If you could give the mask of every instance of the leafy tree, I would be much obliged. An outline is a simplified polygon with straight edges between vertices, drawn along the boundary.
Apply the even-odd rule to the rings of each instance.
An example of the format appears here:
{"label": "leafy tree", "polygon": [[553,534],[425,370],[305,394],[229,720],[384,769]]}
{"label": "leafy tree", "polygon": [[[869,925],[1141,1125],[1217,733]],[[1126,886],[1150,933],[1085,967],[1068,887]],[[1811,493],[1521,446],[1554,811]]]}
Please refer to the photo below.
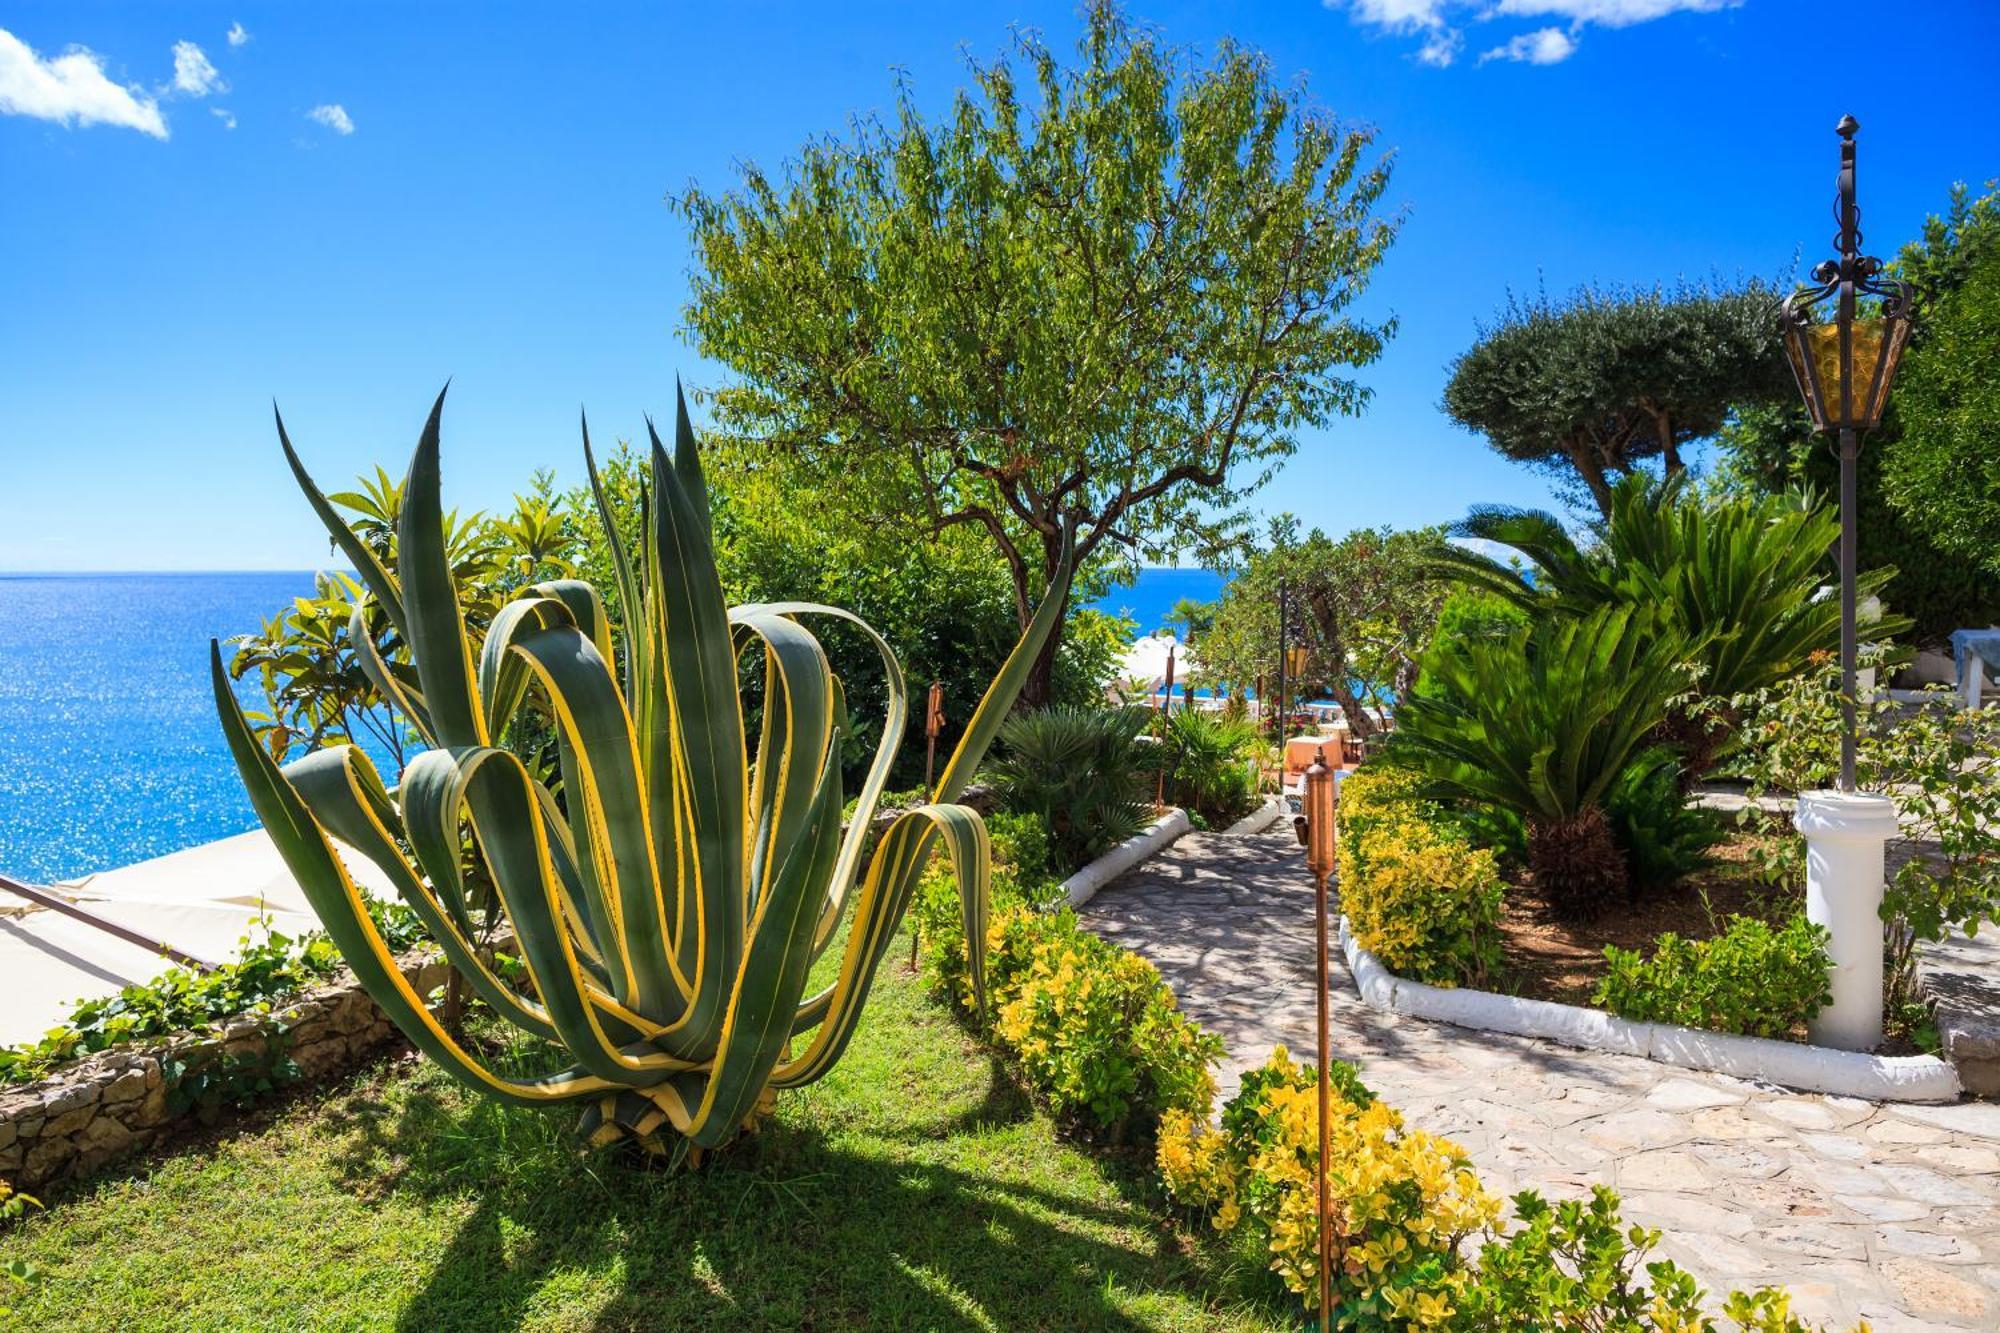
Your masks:
{"label": "leafy tree", "polygon": [[1776,322],[1776,296],[1754,280],[1738,290],[1693,286],[1633,290],[1582,288],[1564,303],[1510,298],[1499,319],[1452,366],[1442,405],[1457,424],[1485,435],[1496,452],[1554,475],[1571,496],[1579,483],[1601,514],[1610,513],[1612,483],[1648,458],[1659,457],[1668,475],[1683,470],[1683,446],[1718,434],[1735,406],[1789,392]]}
{"label": "leafy tree", "polygon": [[1932,219],[1909,267],[1924,274],[1917,279],[1938,294],[1923,316],[1923,339],[1912,347],[1893,391],[1900,431],[1883,453],[1883,486],[1889,501],[1907,520],[1961,560],[1980,567],[1989,579],[2000,575],[2000,195],[1991,194],[1970,205],[1961,186],[1948,219]]}
{"label": "leafy tree", "polygon": [[[1952,514],[1976,515],[1990,503],[1995,481],[1986,454],[1958,454],[1966,439],[1957,431],[1981,425],[1976,414],[1966,415],[1979,388],[1976,368],[1956,366],[1957,359],[1986,357],[1991,377],[1991,343],[1957,333],[1956,296],[2000,247],[2000,192],[1975,200],[1959,185],[1946,214],[1928,219],[1922,239],[1905,247],[1893,264],[1894,273],[1916,287],[1918,318],[1881,426],[1864,439],[1857,472],[1859,557],[1862,570],[1895,567],[1881,595],[1893,609],[1911,618],[1916,641],[1933,645],[1957,627],[2000,622],[2000,584],[1976,551],[1969,560],[1952,542],[1955,533],[1976,531],[1976,525],[1959,526]],[[1768,402],[1742,404],[1719,438],[1724,450],[1713,483],[1716,489],[1780,491],[1804,483],[1826,494],[1836,494],[1839,462],[1826,436],[1814,433],[1794,391]],[[1914,391],[1927,425],[1913,444],[1905,440],[1904,413]],[[1953,332],[1938,352],[1929,347],[1934,328]],[[1963,391],[1957,413],[1945,405]]]}
{"label": "leafy tree", "polygon": [[1205,681],[1241,686],[1263,676],[1268,687],[1276,676],[1279,649],[1278,592],[1281,580],[1287,585],[1292,609],[1289,645],[1306,650],[1306,667],[1298,686],[1327,690],[1341,705],[1355,736],[1367,737],[1379,729],[1370,709],[1402,701],[1413,686],[1449,585],[1435,575],[1431,561],[1443,544],[1442,529],[1398,531],[1386,528],[1357,530],[1336,541],[1315,528],[1302,540],[1288,540],[1251,556],[1227,587],[1199,656],[1199,674]]}
{"label": "leafy tree", "polygon": [[1215,622],[1216,602],[1181,596],[1175,603],[1165,618],[1168,625],[1181,628],[1183,642],[1192,644],[1198,635],[1205,635]]}
{"label": "leafy tree", "polygon": [[[860,119],[845,139],[814,139],[775,177],[751,165],[731,193],[691,186],[673,201],[689,223],[696,253],[687,323],[698,349],[734,374],[713,396],[721,419],[757,455],[782,458],[867,520],[982,532],[1004,558],[1020,623],[1066,556],[1082,570],[1112,541],[1152,558],[1208,548],[1233,526],[1234,504],[1269,478],[1300,426],[1361,411],[1369,391],[1341,371],[1371,364],[1393,330],[1348,314],[1397,231],[1376,209],[1389,179],[1386,159],[1369,160],[1371,133],[1345,127],[1274,78],[1265,57],[1225,41],[1208,64],[1130,24],[1113,3],[1090,3],[1074,68],[1026,34],[1014,43],[1025,76],[1005,59],[971,66],[973,84],[937,122],[926,121],[905,84],[888,119]],[[1052,638],[1023,696],[1031,704],[1049,699],[1058,640]]]}
{"label": "leafy tree", "polygon": [[[821,488],[784,466],[755,465],[725,445],[717,445],[707,464],[719,573],[730,604],[807,599],[845,607],[872,625],[895,648],[916,699],[933,679],[944,683],[946,724],[939,752],[950,753],[982,692],[1017,639],[1009,578],[974,533],[957,529],[916,541],[894,527],[855,521]],[[1096,700],[1124,647],[1131,622],[1074,604],[1067,613],[1068,632],[1056,665],[1054,688],[1059,700],[1079,704]],[[880,655],[864,634],[837,621],[815,629],[850,699],[858,703],[887,697]],[[599,461],[606,498],[630,549],[636,549],[646,459],[621,441]],[[582,516],[574,556],[581,576],[605,591],[614,623],[622,624],[609,547],[587,490],[579,487],[564,504]],[[876,743],[879,709],[871,704],[853,709],[854,732],[843,737],[844,755],[856,783]],[[890,777],[894,787],[913,787],[923,781],[923,746],[905,743]],[[746,662],[746,689],[754,705],[759,687]]]}

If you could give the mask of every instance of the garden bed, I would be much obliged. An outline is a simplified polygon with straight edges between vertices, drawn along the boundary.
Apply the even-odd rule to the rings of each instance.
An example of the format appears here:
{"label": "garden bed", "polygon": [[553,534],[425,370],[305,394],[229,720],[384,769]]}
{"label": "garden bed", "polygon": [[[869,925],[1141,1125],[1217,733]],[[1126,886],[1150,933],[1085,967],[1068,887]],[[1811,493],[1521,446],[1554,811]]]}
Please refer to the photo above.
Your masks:
{"label": "garden bed", "polygon": [[1660,935],[1671,931],[1686,939],[1708,939],[1717,934],[1721,922],[1730,915],[1754,916],[1776,924],[1799,909],[1798,901],[1756,882],[1747,865],[1750,837],[1740,834],[1716,848],[1717,865],[1681,884],[1646,894],[1595,919],[1581,923],[1559,920],[1535,893],[1532,881],[1511,883],[1503,900],[1500,920],[1502,965],[1492,988],[1529,998],[1586,1006],[1607,971],[1606,945],[1649,953]]}

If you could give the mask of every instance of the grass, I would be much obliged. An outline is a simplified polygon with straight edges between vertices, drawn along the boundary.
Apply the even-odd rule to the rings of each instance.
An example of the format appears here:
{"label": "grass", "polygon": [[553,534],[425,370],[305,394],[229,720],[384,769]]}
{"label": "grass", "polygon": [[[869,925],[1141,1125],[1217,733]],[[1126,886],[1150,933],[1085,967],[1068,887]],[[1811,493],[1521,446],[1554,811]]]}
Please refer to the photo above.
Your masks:
{"label": "grass", "polygon": [[93,1185],[0,1239],[0,1259],[27,1259],[45,1272],[0,1325],[71,1330],[344,1329],[1271,1329],[1292,1325],[1265,1274],[1232,1261],[1220,1247],[1165,1222],[1148,1164],[1069,1142],[890,951],[856,1041],[834,1074],[813,1088],[783,1096],[758,1136],[693,1173],[663,1174],[612,1156],[580,1157],[569,1118],[508,1109],[469,1095],[427,1065],[402,1057],[215,1140]]}

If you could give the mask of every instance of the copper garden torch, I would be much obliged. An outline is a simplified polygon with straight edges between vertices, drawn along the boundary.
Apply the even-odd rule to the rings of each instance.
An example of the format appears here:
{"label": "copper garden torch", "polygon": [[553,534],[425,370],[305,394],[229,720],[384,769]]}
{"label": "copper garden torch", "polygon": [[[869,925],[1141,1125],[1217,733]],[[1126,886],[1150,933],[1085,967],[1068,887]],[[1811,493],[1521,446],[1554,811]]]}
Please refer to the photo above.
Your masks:
{"label": "copper garden torch", "polygon": [[1335,771],[1326,764],[1323,746],[1304,775],[1302,831],[1307,851],[1307,863],[1314,880],[1317,960],[1318,1157],[1316,1176],[1317,1199],[1320,1327],[1323,1333],[1330,1328],[1331,1271],[1328,1182],[1330,1091],[1328,883],[1334,869],[1337,790]]}

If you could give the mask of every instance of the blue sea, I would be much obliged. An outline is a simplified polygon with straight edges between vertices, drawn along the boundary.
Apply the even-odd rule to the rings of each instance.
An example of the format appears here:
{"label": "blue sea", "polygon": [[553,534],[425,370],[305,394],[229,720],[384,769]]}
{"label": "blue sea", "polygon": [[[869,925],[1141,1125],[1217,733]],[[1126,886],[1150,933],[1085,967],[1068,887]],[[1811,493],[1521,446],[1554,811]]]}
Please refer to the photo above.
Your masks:
{"label": "blue sea", "polygon": [[[120,866],[249,830],[256,822],[221,735],[210,690],[207,660],[209,640],[250,633],[293,598],[314,590],[310,572],[202,574],[0,574],[0,872],[31,881],[50,881]],[[1211,571],[1147,569],[1132,587],[1114,588],[1098,605],[1133,617],[1141,634],[1157,629],[1179,597],[1217,597],[1224,579]],[[237,687],[246,709],[261,707],[261,692],[253,679]]]}

